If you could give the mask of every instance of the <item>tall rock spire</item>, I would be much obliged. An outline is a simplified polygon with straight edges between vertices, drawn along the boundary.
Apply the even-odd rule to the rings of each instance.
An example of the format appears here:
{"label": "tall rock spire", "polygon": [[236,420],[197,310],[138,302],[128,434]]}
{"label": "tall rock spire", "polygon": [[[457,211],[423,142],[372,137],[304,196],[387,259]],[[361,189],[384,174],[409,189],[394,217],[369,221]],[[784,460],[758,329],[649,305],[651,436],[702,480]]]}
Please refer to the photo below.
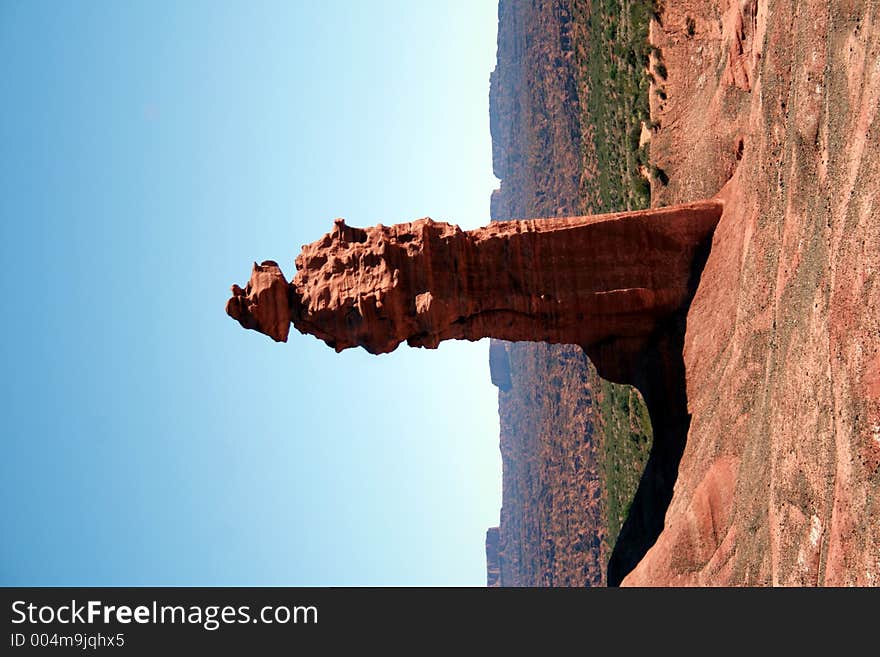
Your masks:
{"label": "tall rock spire", "polygon": [[278,341],[286,341],[290,322],[301,332],[314,335],[338,351],[359,346],[376,355],[393,351],[401,342],[434,349],[442,340],[492,337],[510,341],[540,341],[591,346],[613,338],[638,338],[650,335],[661,320],[687,305],[693,292],[691,282],[695,261],[708,243],[721,214],[723,202],[715,199],[674,207],[603,215],[497,222],[471,231],[427,218],[387,227],[354,228],[337,218],[333,230],[318,241],[304,247],[296,262],[297,274],[289,284],[275,261],[255,264],[246,289],[235,285],[226,311],[246,328],[258,330]]}

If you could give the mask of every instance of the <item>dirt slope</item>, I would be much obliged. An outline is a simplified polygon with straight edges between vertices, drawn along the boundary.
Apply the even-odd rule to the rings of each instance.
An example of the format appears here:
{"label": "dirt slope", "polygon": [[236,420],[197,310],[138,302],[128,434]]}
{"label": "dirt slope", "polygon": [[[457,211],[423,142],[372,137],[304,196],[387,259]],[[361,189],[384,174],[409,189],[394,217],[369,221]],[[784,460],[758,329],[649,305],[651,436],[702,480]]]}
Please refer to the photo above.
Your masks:
{"label": "dirt slope", "polygon": [[724,191],[728,200],[688,318],[684,353],[691,426],[663,533],[624,584],[688,584],[875,585],[880,583],[880,214],[880,6],[876,0],[691,0],[667,1],[661,24],[652,24],[652,43],[659,48],[668,73],[662,95],[652,94],[652,118],[661,122],[650,149],[670,178],[668,187],[654,186],[653,205],[682,202],[714,193],[732,176]]}

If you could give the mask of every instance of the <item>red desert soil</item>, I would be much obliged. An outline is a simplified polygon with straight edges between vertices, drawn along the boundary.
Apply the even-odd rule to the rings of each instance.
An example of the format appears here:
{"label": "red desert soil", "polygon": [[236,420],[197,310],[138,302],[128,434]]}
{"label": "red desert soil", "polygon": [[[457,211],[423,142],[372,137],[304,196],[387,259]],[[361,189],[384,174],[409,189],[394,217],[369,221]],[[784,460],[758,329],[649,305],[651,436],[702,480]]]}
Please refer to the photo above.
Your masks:
{"label": "red desert soil", "polygon": [[630,585],[880,585],[880,120],[880,2],[860,0],[668,0],[660,23],[652,22],[651,41],[659,48],[668,71],[665,102],[652,93],[652,115],[662,126],[652,139],[652,155],[669,174],[669,187],[654,186],[652,204],[665,205],[713,195],[723,184],[727,201],[688,317],[684,349],[688,405],[692,419],[674,493],[659,540],[623,582]]}

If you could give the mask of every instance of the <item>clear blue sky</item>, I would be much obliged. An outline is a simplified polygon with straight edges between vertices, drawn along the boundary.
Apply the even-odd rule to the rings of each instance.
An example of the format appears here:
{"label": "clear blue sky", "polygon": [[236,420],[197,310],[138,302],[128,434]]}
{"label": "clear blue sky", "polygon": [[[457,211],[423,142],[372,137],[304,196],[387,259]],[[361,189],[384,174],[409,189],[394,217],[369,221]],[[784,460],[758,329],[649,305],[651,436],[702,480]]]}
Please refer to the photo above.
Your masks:
{"label": "clear blue sky", "polygon": [[500,503],[497,391],[489,382],[487,341],[445,343],[436,351],[408,349],[375,358],[360,350],[336,354],[317,340],[294,333],[286,346],[242,329],[223,313],[230,283],[245,283],[253,260],[276,259],[289,275],[301,245],[319,238],[339,215],[358,227],[430,216],[472,228],[487,222],[492,177],[487,78],[494,64],[497,4],[489,0],[441,2],[21,2],[0,3],[0,198],[2,266],[7,289],[2,334],[1,584],[10,585],[305,585],[426,584],[485,585],[484,532],[497,522]]}

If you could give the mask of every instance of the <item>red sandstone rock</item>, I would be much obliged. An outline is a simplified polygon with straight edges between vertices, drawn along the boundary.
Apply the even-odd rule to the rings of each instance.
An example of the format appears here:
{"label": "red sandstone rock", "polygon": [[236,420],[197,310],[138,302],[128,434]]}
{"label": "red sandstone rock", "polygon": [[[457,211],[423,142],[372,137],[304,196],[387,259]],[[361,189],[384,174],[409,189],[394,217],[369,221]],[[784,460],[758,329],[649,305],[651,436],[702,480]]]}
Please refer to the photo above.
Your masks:
{"label": "red sandstone rock", "polygon": [[231,289],[233,295],[227,302],[226,313],[238,320],[244,328],[257,330],[281,342],[286,342],[290,325],[290,312],[288,296],[288,285],[278,265],[273,261],[265,261],[259,265],[254,263],[250,280],[244,290],[237,285],[233,285]]}
{"label": "red sandstone rock", "polygon": [[253,328],[282,341],[287,337],[281,325],[288,316],[299,331],[319,337],[338,351],[359,346],[374,354],[390,352],[405,340],[409,345],[435,348],[442,340],[494,338],[590,346],[616,337],[635,338],[652,335],[659,321],[686,305],[693,291],[690,285],[695,258],[706,245],[724,204],[718,199],[654,210],[593,216],[498,222],[466,233],[456,226],[424,219],[388,227],[352,228],[337,218],[333,231],[304,249],[296,261],[297,273],[289,288],[290,312],[284,312],[283,276],[275,264],[256,266],[245,291],[235,286],[226,310],[246,328]]}
{"label": "red sandstone rock", "polygon": [[[684,354],[691,425],[663,533],[623,583],[637,585],[880,585],[880,396],[877,383],[880,366],[880,152],[880,8],[875,3],[817,0],[688,1],[667,4],[661,25],[652,25],[652,42],[661,49],[669,72],[667,104],[652,108],[652,117],[664,126],[652,140],[652,152],[673,182],[658,194],[661,203],[673,203],[715,185],[738,166],[688,318]],[[724,30],[681,36],[688,14],[710,25],[709,17],[723,15]],[[715,83],[711,73],[726,64],[744,66],[748,87],[735,74]]]}

